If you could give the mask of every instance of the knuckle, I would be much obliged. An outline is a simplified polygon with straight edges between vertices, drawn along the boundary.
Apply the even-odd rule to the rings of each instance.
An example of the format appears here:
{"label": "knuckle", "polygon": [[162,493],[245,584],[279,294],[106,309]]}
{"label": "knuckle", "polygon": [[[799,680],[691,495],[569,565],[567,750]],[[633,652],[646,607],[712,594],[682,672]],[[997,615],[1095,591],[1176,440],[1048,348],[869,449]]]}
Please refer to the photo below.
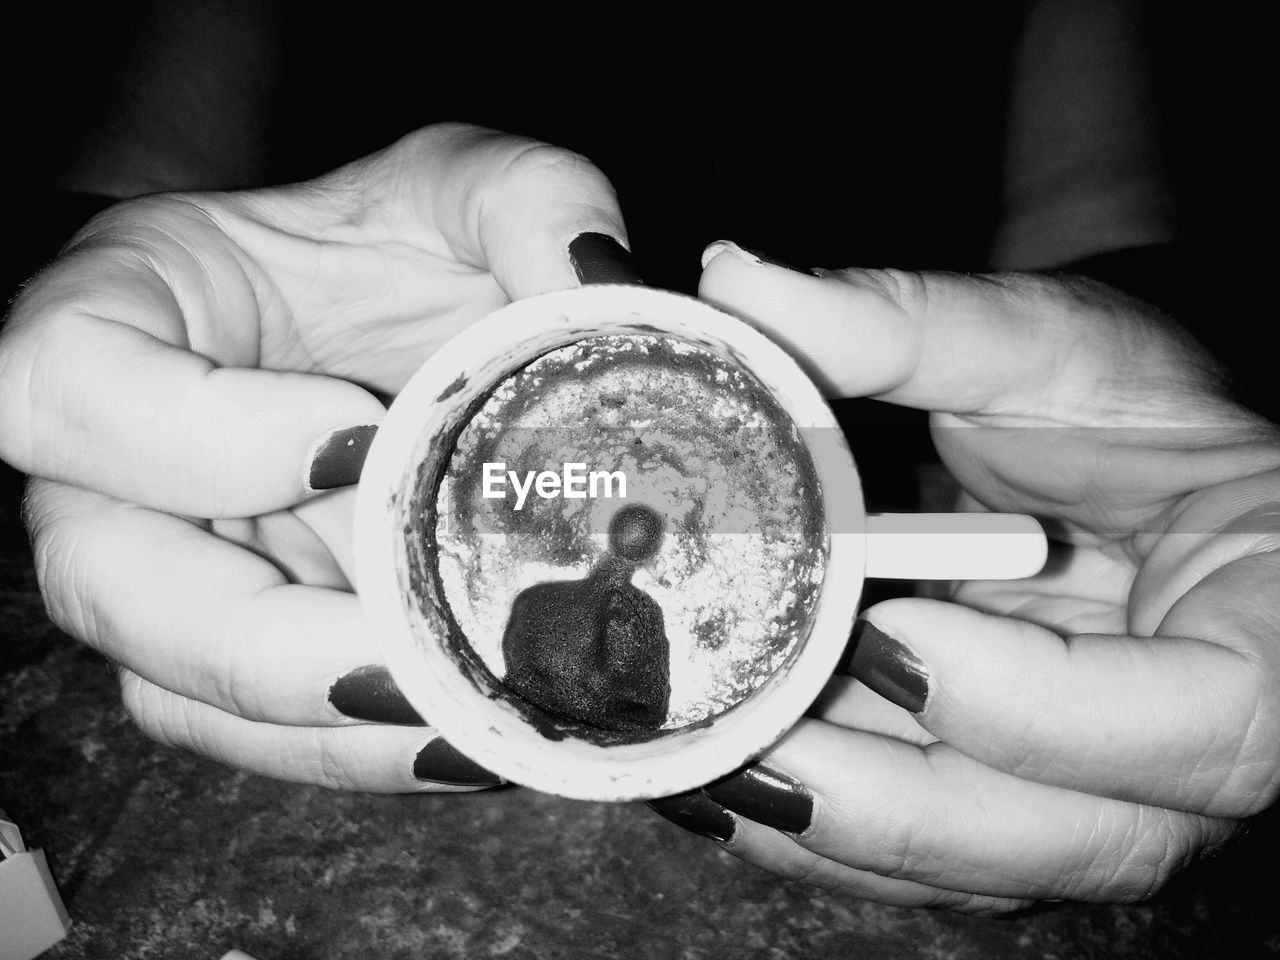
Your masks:
{"label": "knuckle", "polygon": [[333,731],[318,728],[311,739],[313,762],[317,783],[331,789],[346,791],[360,790],[363,782],[359,770],[352,767],[353,754],[341,747]]}
{"label": "knuckle", "polygon": [[1219,817],[1242,819],[1258,814],[1270,807],[1280,795],[1280,719],[1280,707],[1273,703],[1275,696],[1274,680],[1269,682],[1262,671],[1251,669],[1248,683],[1238,685],[1230,701],[1247,720],[1228,727],[1227,739],[1234,745],[1226,762],[1226,773],[1222,776],[1223,762],[1211,764],[1216,773],[1212,780],[1217,786],[1203,808],[1204,812]]}
{"label": "knuckle", "polygon": [[[203,645],[200,664],[201,687],[212,704],[245,720],[290,725],[311,723],[315,718],[314,691],[311,686],[298,681],[298,669],[289,652],[307,647],[306,626],[296,617],[283,617],[275,603],[277,591],[254,589],[242,593],[234,604],[228,604],[206,625],[217,636],[217,642]],[[244,531],[256,552],[267,554],[265,542],[258,539],[260,527],[255,523]]]}
{"label": "knuckle", "polygon": [[192,686],[200,700],[218,709],[247,720],[257,721],[264,719],[252,699],[244,694],[244,689],[237,681],[238,669],[232,664],[211,664],[202,662],[190,665],[196,674]]}
{"label": "knuckle", "polygon": [[191,742],[191,731],[182,713],[174,709],[175,697],[127,668],[120,668],[119,675],[122,703],[126,714],[138,729],[149,738],[169,747],[188,746]]}
{"label": "knuckle", "polygon": [[802,850],[786,861],[770,868],[783,878],[797,883],[835,889],[843,885],[833,862],[810,850]]}
{"label": "knuckle", "polygon": [[383,149],[323,175],[308,184],[313,189],[322,189],[328,194],[343,197],[354,206],[343,219],[347,223],[357,222],[354,213],[379,204],[379,197],[389,188],[394,195],[396,183],[414,183],[417,172],[430,167],[436,158],[463,155],[494,135],[493,131],[462,123],[444,122],[429,125],[410,131]]}
{"label": "knuckle", "polygon": [[401,162],[412,164],[423,158],[450,147],[466,146],[488,137],[495,136],[496,132],[477,125],[456,121],[443,121],[416,128],[406,133],[379,154],[372,155],[375,159],[385,156],[402,158]]}
{"label": "knuckle", "polygon": [[211,652],[213,661],[203,664],[204,679],[201,685],[206,692],[207,702],[238,717],[255,722],[273,722],[281,719],[280,704],[263,690],[259,637],[253,631],[238,631],[233,629],[228,643]]}
{"label": "knuckle", "polygon": [[204,704],[140,678],[133,710],[126,704],[126,710],[135,724],[148,737],[165,746],[189,751],[234,766],[239,763],[228,743],[224,743],[215,718]]}
{"label": "knuckle", "polygon": [[42,350],[43,335],[30,327],[30,323],[35,317],[23,316],[16,306],[0,333],[0,457],[21,470],[30,471],[35,462],[35,446],[39,432],[35,428],[37,386],[41,378],[37,371],[47,366],[47,352]]}
{"label": "knuckle", "polygon": [[41,303],[11,318],[0,340],[0,457],[22,470],[37,476],[58,477],[66,473],[71,458],[77,455],[77,430],[83,430],[83,411],[77,404],[89,365],[97,362],[93,350],[87,348],[94,321],[81,289],[59,289],[73,284],[66,277],[58,283],[48,282],[54,289],[41,293]]}
{"label": "knuckle", "polygon": [[931,827],[923,820],[912,817],[890,818],[897,828],[889,830],[882,841],[877,845],[875,859],[871,869],[884,876],[911,879],[928,883],[934,878],[921,875],[919,871],[920,859],[920,835]]}
{"label": "knuckle", "polygon": [[31,541],[34,572],[50,620],[63,631],[89,643],[96,637],[94,619],[87,600],[87,591],[80,563],[81,545],[77,529],[77,509],[59,485],[41,481],[32,481],[28,486],[24,502],[24,515]]}
{"label": "knuckle", "polygon": [[1203,842],[1204,830],[1199,818],[1158,808],[1143,807],[1124,824],[1094,833],[1099,845],[1088,867],[1077,879],[1076,888],[1069,892],[1070,898],[1128,903],[1146,900],[1158,893],[1173,876],[1189,863]]}
{"label": "knuckle", "polygon": [[19,369],[10,351],[4,351],[5,341],[0,338],[0,458],[21,470],[29,469],[32,461],[31,454],[34,431],[30,427],[31,418],[29,381],[25,370]]}
{"label": "knuckle", "polygon": [[529,142],[516,151],[507,162],[504,180],[522,185],[530,183],[537,184],[552,182],[575,181],[584,176],[598,176],[599,172],[595,165],[584,156],[566,148],[539,142]]}
{"label": "knuckle", "polygon": [[491,183],[499,189],[526,189],[530,186],[582,176],[603,176],[594,163],[584,156],[570,149],[540,141],[469,124],[446,122],[421,128],[406,135],[390,147],[378,160],[395,170],[411,169],[418,165],[423,157],[431,157],[443,151],[470,165],[478,162],[489,170]]}
{"label": "knuckle", "polygon": [[881,268],[862,271],[862,276],[879,292],[911,313],[921,315],[927,310],[930,292],[928,280],[922,272],[891,268]]}
{"label": "knuckle", "polygon": [[614,190],[603,173],[589,158],[568,149],[530,140],[510,151],[496,174],[489,180],[480,196],[480,209],[491,215],[496,211],[526,206],[533,197],[536,203],[552,202],[576,206],[588,206],[607,216]]}
{"label": "knuckle", "polygon": [[147,704],[147,696],[143,688],[145,683],[140,676],[125,668],[121,667],[117,671],[123,708],[130,719],[141,729],[145,729],[151,714]]}
{"label": "knuckle", "polygon": [[1193,726],[1184,724],[1177,745],[1178,763],[1171,765],[1157,785],[1156,800],[1167,807],[1225,820],[1241,820],[1265,811],[1280,797],[1280,699],[1277,695],[1277,670],[1267,657],[1215,646],[1200,648],[1201,657],[1184,681],[1184,708]]}

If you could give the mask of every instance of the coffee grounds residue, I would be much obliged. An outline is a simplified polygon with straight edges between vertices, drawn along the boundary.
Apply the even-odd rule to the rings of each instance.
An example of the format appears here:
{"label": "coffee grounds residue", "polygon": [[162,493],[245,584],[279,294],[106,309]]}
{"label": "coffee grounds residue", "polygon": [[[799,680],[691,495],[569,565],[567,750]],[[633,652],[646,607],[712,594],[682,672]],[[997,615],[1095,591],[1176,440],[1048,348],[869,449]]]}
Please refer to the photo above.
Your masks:
{"label": "coffee grounds residue", "polygon": [[[424,539],[459,664],[476,671],[478,686],[509,702],[549,737],[574,736],[596,743],[634,742],[710,720],[741,702],[778,670],[806,635],[825,567],[826,535],[821,496],[804,436],[766,387],[733,358],[655,334],[594,337],[554,349],[504,379],[478,406],[456,438],[446,472],[421,489],[435,501],[415,514],[415,529],[435,534]],[[668,646],[669,676],[652,682],[667,695],[666,718],[660,729],[608,729],[538,707],[533,698],[517,695],[507,677],[513,658],[503,647],[519,594],[537,584],[587,582],[611,539],[600,535],[618,510],[619,501],[532,498],[516,511],[507,498],[486,498],[479,480],[485,463],[502,461],[520,472],[561,469],[563,462],[584,462],[626,474],[628,503],[650,506],[665,524],[661,549],[622,580],[659,605]],[[629,556],[625,537],[611,549],[615,558]],[[553,706],[565,699],[549,691],[543,699]],[[544,682],[527,684],[531,691],[550,687]]]}
{"label": "coffee grounds residue", "polygon": [[541,583],[525,589],[515,598],[503,639],[503,653],[507,668],[505,683],[513,692],[546,712],[600,729],[627,732],[659,729],[667,718],[670,696],[670,652],[661,605],[630,582],[637,565],[656,554],[662,535],[662,518],[643,505],[626,505],[613,516],[609,531],[610,553],[582,580]]}

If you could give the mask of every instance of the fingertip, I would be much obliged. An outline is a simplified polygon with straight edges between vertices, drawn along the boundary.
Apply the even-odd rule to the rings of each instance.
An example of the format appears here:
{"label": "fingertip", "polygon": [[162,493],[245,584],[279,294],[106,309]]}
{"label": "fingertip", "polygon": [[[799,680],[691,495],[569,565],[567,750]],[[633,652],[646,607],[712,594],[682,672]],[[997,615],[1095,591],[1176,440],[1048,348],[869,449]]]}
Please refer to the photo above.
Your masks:
{"label": "fingertip", "polygon": [[805,784],[773,767],[758,763],[702,788],[708,798],[732,812],[774,829],[798,836],[806,834],[815,822],[815,795]]}
{"label": "fingertip", "polygon": [[581,284],[644,284],[635,265],[630,251],[622,241],[613,235],[595,230],[587,230],[574,237],[568,244],[569,258],[578,280]]}
{"label": "fingertip", "polygon": [[708,268],[711,262],[722,254],[727,254],[751,266],[761,265],[764,261],[761,257],[749,252],[733,241],[729,240],[717,240],[708,245],[704,250],[701,257],[701,264],[704,270]]}
{"label": "fingertip", "polygon": [[408,725],[424,725],[425,721],[404,696],[387,668],[379,664],[368,664],[350,671],[337,679],[328,691],[328,700],[332,707],[345,717],[369,722]]}
{"label": "fingertip", "polygon": [[868,688],[898,706],[914,714],[924,712],[930,691],[929,674],[926,665],[910,647],[869,620],[860,618],[855,625],[853,633],[853,654],[849,666],[850,673]]}
{"label": "fingertip", "polygon": [[509,222],[500,236],[489,236],[484,254],[485,263],[504,294],[512,301],[594,283],[642,284],[643,280],[634,266],[624,228],[589,216],[569,218],[558,224]]}
{"label": "fingertip", "polygon": [[414,756],[412,770],[413,779],[421,785],[433,788],[461,788],[480,789],[500,786],[506,783],[505,779],[477,763],[451,745],[437,734],[432,737]]}
{"label": "fingertip", "polygon": [[340,428],[324,432],[312,446],[306,458],[306,476],[304,482],[304,493],[310,494],[354,484],[358,482],[366,458],[378,428],[378,424],[358,424]]}
{"label": "fingertip", "polygon": [[646,805],[664,819],[687,831],[723,844],[731,844],[735,838],[738,822],[737,817],[726,808],[714,801],[700,789],[681,794],[649,800]]}
{"label": "fingertip", "polygon": [[[713,242],[704,248],[701,258],[703,277],[700,286],[700,293],[713,293],[721,290],[727,294],[740,285],[750,285],[757,296],[774,284],[792,282],[822,282],[815,273],[795,267],[769,254],[746,248],[731,240],[722,239]],[[704,283],[708,289],[701,289]]]}
{"label": "fingertip", "polygon": [[629,248],[625,224],[613,186],[594,162],[572,151],[538,142],[509,140],[496,148],[501,162],[491,173],[480,172],[482,204],[478,212],[478,262],[489,269],[505,293],[513,300],[592,282],[639,282],[639,278],[629,266]]}
{"label": "fingertip", "polygon": [[786,265],[773,258],[723,240],[709,245],[703,252],[704,267],[699,284],[699,297],[749,323],[790,352],[827,396],[859,396],[881,393],[899,384],[914,368],[919,349],[891,308],[873,294],[835,278],[827,278]]}

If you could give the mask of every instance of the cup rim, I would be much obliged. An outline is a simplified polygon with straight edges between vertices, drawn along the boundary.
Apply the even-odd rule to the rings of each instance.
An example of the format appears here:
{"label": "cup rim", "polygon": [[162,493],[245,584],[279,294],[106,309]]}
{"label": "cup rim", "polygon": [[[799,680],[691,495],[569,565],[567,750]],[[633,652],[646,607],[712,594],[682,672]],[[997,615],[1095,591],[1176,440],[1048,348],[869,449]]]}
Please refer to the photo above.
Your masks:
{"label": "cup rim", "polygon": [[[857,469],[833,412],[812,381],[786,351],[748,324],[694,297],[637,285],[593,285],[525,298],[506,305],[453,337],[423,364],[393,402],[372,443],[357,490],[354,545],[355,579],[361,605],[394,678],[408,701],[456,749],[507,780],[547,792],[593,801],[647,799],[691,790],[739,768],[768,749],[797,722],[825,686],[844,651],[855,619],[865,570],[865,515]],[[409,595],[405,578],[405,509],[423,465],[449,459],[430,439],[449,434],[498,383],[540,355],[583,339],[613,334],[637,334],[683,340],[745,367],[765,386],[801,430],[812,428],[832,441],[811,452],[821,491],[829,544],[825,568],[807,639],[767,682],[738,704],[708,720],[639,742],[599,744],[573,738],[551,739],[536,730],[511,705],[480,687],[449,651],[439,622],[432,624]]]}

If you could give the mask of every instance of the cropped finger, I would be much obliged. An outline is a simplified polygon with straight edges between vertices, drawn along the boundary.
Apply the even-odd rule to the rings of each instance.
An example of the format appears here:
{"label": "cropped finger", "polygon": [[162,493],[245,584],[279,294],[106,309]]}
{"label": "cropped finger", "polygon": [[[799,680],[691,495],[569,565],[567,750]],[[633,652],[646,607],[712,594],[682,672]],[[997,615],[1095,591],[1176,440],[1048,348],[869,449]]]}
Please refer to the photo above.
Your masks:
{"label": "cropped finger", "polygon": [[[1199,852],[1220,844],[1236,827],[1231,822],[1084,794],[1017,778],[985,766],[941,743],[926,747],[804,720],[760,765],[703,789],[707,796],[736,815],[785,833],[806,849],[829,860],[886,877],[997,898],[1132,901],[1148,897]],[[766,856],[765,849],[749,853],[751,834],[736,839],[746,855]]]}
{"label": "cropped finger", "polygon": [[[1036,275],[977,275],[889,270],[819,271],[822,276],[787,268],[723,240],[706,249],[699,295],[751,321],[789,349],[832,396],[874,396],[904,405],[950,414],[1054,414],[1045,398],[1105,403],[1117,373],[1131,379],[1137,357],[1176,380],[1176,371],[1203,381],[1204,373],[1178,337],[1155,329],[1126,302],[1099,285],[1075,284]],[[1130,399],[1130,413],[1141,412]]]}
{"label": "cropped finger", "polygon": [[241,718],[279,725],[342,725],[355,719],[403,723],[422,722],[390,680],[356,597],[352,593],[291,583],[270,561],[184,520],[48,481],[32,484],[27,507],[39,580],[54,621],[69,633],[162,688]]}
{"label": "cropped finger", "polygon": [[831,678],[806,714],[831,724],[883,735],[922,745],[935,741],[936,737],[921,726],[913,713],[891,702],[861,682],[849,676],[837,675]]}
{"label": "cropped finger", "polygon": [[[111,251],[91,244],[53,265],[16,305],[0,341],[0,456],[22,471],[171,512],[208,518],[257,515],[294,504],[312,492],[353,482],[384,407],[371,393],[349,382],[313,374],[258,369],[209,358],[187,338],[185,309],[169,284],[144,258],[111,255]],[[257,310],[248,294],[236,309]]]}
{"label": "cropped finger", "polygon": [[336,727],[286,726],[249,720],[159,687],[127,670],[120,677],[125,710],[144,733],[166,745],[187,749],[223,764],[281,780],[347,790],[387,793],[455,792],[498,786],[503,780],[462,756],[430,729],[379,725]]}
{"label": "cropped finger", "polygon": [[[1131,637],[1089,633],[1065,638],[1035,623],[981,612],[941,601],[905,599],[886,601],[867,610],[851,666],[855,676],[897,705],[913,712],[929,732],[982,763],[1024,779],[1136,802],[1221,816],[1242,817],[1266,802],[1277,776],[1276,763],[1241,762],[1268,695],[1267,670],[1257,660],[1221,644],[1187,636]],[[1244,775],[1254,789],[1234,782]]]}
{"label": "cropped finger", "polygon": [[418,222],[438,231],[459,261],[490,272],[510,300],[575,286],[582,282],[634,282],[626,252],[626,231],[615,193],[605,174],[588,159],[572,151],[530,139],[464,124],[440,124],[415,132],[389,150],[386,158],[399,172],[384,208],[388,217],[401,217],[409,210]]}
{"label": "cropped finger", "polygon": [[724,849],[745,861],[787,879],[838,891],[856,898],[893,906],[949,910],[953,912],[980,915],[998,915],[1025,908],[1034,902],[1028,899],[989,896],[953,890],[915,881],[883,876],[869,870],[859,869],[831,859],[806,848],[786,834],[747,819],[737,818],[738,826],[732,838],[723,844]]}

